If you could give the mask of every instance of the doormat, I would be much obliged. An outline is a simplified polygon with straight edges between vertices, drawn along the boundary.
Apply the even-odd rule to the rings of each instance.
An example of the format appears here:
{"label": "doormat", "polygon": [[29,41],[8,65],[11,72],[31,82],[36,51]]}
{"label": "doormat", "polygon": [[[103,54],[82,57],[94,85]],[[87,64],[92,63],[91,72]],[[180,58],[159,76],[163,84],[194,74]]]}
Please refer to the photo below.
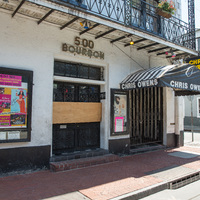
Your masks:
{"label": "doormat", "polygon": [[180,151],[182,152],[176,151],[178,152],[168,153],[168,155],[178,157],[187,159],[190,158],[194,158],[198,156],[200,156],[200,154],[192,152],[186,151]]}
{"label": "doormat", "polygon": [[172,166],[167,167],[156,170],[150,171],[151,172],[146,172],[145,174],[158,178],[165,181],[174,180],[174,179],[182,177],[188,175],[188,174],[196,172],[195,170],[188,168],[176,165],[172,165]]}

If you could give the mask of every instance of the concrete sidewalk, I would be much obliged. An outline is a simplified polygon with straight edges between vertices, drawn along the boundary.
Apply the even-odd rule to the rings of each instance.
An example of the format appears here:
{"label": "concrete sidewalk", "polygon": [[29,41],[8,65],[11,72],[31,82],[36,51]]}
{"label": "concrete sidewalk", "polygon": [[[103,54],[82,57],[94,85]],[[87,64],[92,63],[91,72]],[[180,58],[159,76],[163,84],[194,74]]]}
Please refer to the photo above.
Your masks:
{"label": "concrete sidewalk", "polygon": [[45,199],[52,200],[86,200],[90,199],[94,200],[119,199],[132,199],[138,199],[137,195],[149,191],[165,189],[166,184],[172,181],[185,176],[200,172],[200,148],[186,147],[179,148],[167,150],[162,150],[130,156],[122,157],[116,162],[80,169],[54,173],[49,171],[49,170],[37,172],[29,174],[18,175],[0,178],[0,200],[26,200],[28,199],[33,200]]}

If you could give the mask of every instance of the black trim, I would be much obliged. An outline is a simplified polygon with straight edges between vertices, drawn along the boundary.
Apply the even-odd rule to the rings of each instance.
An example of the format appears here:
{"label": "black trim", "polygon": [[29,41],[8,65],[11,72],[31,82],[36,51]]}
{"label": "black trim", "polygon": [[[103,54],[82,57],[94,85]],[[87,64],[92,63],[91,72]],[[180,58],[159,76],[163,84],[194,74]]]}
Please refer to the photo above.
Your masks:
{"label": "black trim", "polygon": [[60,30],[64,29],[65,28],[80,18],[81,17],[76,17],[74,18],[61,27],[60,26]]}
{"label": "black trim", "polygon": [[110,30],[99,35],[94,38],[97,39],[106,35],[114,31],[116,31],[116,29],[114,28]]}
{"label": "black trim", "polygon": [[125,35],[110,41],[110,43],[113,43],[128,37],[131,37],[133,35],[131,34],[127,34],[129,35]]}
{"label": "black trim", "polygon": [[159,45],[159,43],[155,42],[157,43],[154,43],[147,45],[137,48],[137,50],[141,50],[146,48],[149,47]]}
{"label": "black trim", "polygon": [[13,18],[15,15],[24,3],[25,1],[26,0],[22,0],[21,2],[15,10],[12,15]]}
{"label": "black trim", "polygon": [[129,154],[130,152],[130,138],[124,138],[126,139],[121,139],[109,140],[109,151],[110,153],[119,154]]}
{"label": "black trim", "polygon": [[32,169],[32,170],[40,168],[40,169],[45,168],[49,168],[49,164],[51,147],[50,145],[46,145],[48,146],[44,146],[24,147],[16,148],[4,149],[0,149],[0,153],[1,157],[0,162],[0,174],[5,173]]}
{"label": "black trim", "polygon": [[54,12],[54,9],[52,9],[46,14],[38,21],[38,25],[43,21],[51,14]]}
{"label": "black trim", "polygon": [[152,50],[148,51],[148,53],[150,53],[162,50],[166,49],[170,49],[171,47],[166,46],[166,47],[159,48]]}

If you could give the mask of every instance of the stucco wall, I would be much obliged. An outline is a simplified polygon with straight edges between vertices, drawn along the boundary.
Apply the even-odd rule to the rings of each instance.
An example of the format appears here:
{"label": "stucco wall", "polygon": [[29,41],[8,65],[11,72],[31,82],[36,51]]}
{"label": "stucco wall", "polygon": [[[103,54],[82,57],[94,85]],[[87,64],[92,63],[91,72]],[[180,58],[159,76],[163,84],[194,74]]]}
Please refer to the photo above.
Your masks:
{"label": "stucco wall", "polygon": [[197,99],[200,98],[200,95],[193,95],[192,98],[190,97],[192,96],[186,96],[184,97],[185,105],[185,116],[191,116],[191,99],[192,99],[192,106],[193,116],[196,117],[197,117]]}
{"label": "stucco wall", "polygon": [[[195,130],[199,130],[200,124],[200,117],[198,115],[198,111],[197,102],[200,97],[200,95],[194,95],[192,96],[184,97],[185,105],[185,112],[184,125],[186,130],[191,130],[191,126],[193,122],[193,129]],[[191,111],[192,109],[193,119],[191,119],[191,118]]]}
{"label": "stucco wall", "polygon": [[[33,70],[33,88],[32,125],[31,142],[17,143],[12,143],[0,144],[0,148],[6,148],[28,146],[34,146],[51,145],[52,141],[52,114],[53,80],[53,74],[54,60],[56,59],[66,61],[80,62],[105,67],[105,78],[106,84],[101,86],[101,91],[106,93],[106,99],[102,100],[103,106],[103,113],[101,127],[101,147],[108,149],[108,139],[110,136],[110,88],[119,88],[119,84],[128,74],[140,69],[164,65],[168,63],[166,59],[150,55],[145,51],[137,51],[135,47],[130,47],[124,48],[123,44],[117,43],[112,45],[109,41],[102,38],[95,40],[93,35],[85,34],[82,38],[90,39],[94,41],[94,50],[103,51],[105,55],[105,60],[99,60],[76,55],[62,51],[61,47],[62,43],[74,44],[74,37],[79,35],[78,32],[66,28],[61,31],[59,27],[43,23],[38,26],[35,21],[21,17],[17,14],[13,19],[10,14],[0,12],[0,17],[0,66],[4,67],[13,68]],[[121,136],[119,138],[130,137],[128,136]]]}

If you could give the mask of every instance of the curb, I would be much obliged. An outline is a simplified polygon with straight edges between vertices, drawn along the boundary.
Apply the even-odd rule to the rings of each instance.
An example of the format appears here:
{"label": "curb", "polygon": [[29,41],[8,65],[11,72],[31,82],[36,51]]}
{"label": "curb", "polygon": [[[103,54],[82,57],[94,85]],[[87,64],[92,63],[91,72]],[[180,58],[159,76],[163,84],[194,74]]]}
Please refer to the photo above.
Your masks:
{"label": "curb", "polygon": [[163,183],[159,183],[142,189],[134,191],[134,192],[129,193],[110,199],[111,200],[137,200],[153,194],[161,191],[167,189],[169,189],[169,183],[167,182],[161,182]]}
{"label": "curb", "polygon": [[[170,189],[177,189],[181,187],[196,181],[200,180],[200,171],[196,171],[178,178],[171,180],[166,181],[138,190],[110,199],[111,200],[137,200],[148,196],[154,194],[163,190]],[[174,187],[173,188],[173,183],[176,186]],[[179,187],[176,187],[177,186]]]}

